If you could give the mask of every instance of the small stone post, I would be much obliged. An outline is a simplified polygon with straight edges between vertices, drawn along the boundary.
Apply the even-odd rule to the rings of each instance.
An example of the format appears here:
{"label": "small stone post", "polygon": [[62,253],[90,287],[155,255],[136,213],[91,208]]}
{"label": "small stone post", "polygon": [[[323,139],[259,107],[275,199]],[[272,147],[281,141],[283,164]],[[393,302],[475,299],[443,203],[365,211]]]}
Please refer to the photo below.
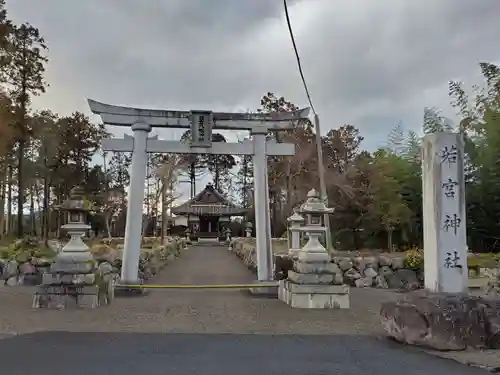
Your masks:
{"label": "small stone post", "polygon": [[109,304],[114,296],[111,266],[97,267],[87,245],[83,242],[82,238],[90,227],[84,222],[89,209],[85,206],[82,188],[76,187],[71,190],[69,199],[63,203],[61,210],[66,211],[68,216],[67,224],[61,227],[67,230],[70,237],[69,241],[57,255],[54,262],[51,266],[49,272],[43,275],[42,282],[33,298],[33,308],[39,308],[45,307],[63,309],[73,304],[79,307],[88,307],[95,308],[102,304]]}
{"label": "small stone post", "polygon": [[298,256],[298,252],[300,251],[301,247],[301,242],[300,244],[301,236],[301,232],[300,227],[304,224],[305,220],[295,209],[293,215],[288,218],[287,220],[289,224],[288,233],[288,241],[289,255],[292,259]]}
{"label": "small stone post", "polygon": [[280,300],[295,308],[350,308],[349,293],[349,287],[343,284],[342,272],[336,264],[330,262],[331,258],[327,250],[320,242],[320,238],[326,229],[321,223],[321,218],[334,211],[325,206],[317,191],[313,189],[308,194],[307,200],[301,207],[301,214],[306,216],[306,226],[300,227],[300,231],[308,233],[308,243],[298,251],[298,256],[294,263],[293,271],[288,271],[288,279],[279,281],[278,296]]}
{"label": "small stone post", "polygon": [[246,238],[251,238],[252,236],[253,226],[251,222],[247,222],[246,226],[245,231]]}
{"label": "small stone post", "polygon": [[230,228],[229,227],[225,229],[225,240],[227,244],[230,244],[231,240],[231,235],[232,233]]}
{"label": "small stone post", "polygon": [[463,135],[456,133],[444,133],[439,133],[426,135],[423,140],[422,149],[423,210],[424,258],[425,287],[430,291],[452,293],[461,293],[468,291],[468,275],[466,233],[465,191],[464,174],[464,142]]}

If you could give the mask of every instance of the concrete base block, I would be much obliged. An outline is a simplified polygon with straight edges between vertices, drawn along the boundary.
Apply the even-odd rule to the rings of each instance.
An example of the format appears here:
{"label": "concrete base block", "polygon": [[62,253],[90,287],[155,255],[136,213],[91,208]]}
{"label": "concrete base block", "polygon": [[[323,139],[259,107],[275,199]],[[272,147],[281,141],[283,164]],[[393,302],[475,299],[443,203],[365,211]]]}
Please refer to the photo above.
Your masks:
{"label": "concrete base block", "polygon": [[[271,297],[277,298],[278,294],[278,282],[276,282],[276,286],[265,287],[261,287],[253,288],[249,289],[250,294],[258,296],[262,296]],[[274,282],[276,281],[266,281],[262,283],[269,284]],[[258,283],[255,284],[258,285]]]}
{"label": "concrete base block", "polygon": [[144,288],[135,287],[133,288],[125,286],[128,285],[143,285],[143,280],[138,281],[130,282],[117,281],[118,285],[114,285],[114,297],[137,297],[146,295],[148,290]]}
{"label": "concrete base block", "polygon": [[99,287],[95,285],[76,286],[72,285],[41,285],[33,297],[32,308],[64,309],[73,307],[76,308],[94,308],[99,307],[100,303],[99,298]]}
{"label": "concrete base block", "polygon": [[284,302],[293,308],[326,309],[346,309],[350,308],[350,300],[349,287],[345,285],[303,285],[295,284],[287,280],[280,280],[278,288],[278,299]]}

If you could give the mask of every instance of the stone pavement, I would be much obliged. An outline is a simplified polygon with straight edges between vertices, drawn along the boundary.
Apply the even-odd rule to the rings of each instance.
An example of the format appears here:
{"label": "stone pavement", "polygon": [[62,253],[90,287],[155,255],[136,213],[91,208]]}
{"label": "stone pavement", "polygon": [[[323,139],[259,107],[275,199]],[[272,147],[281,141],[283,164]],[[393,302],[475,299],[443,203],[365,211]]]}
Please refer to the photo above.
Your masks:
{"label": "stone pavement", "polygon": [[[28,375],[105,373],[105,369],[113,369],[125,375],[151,370],[166,374],[171,370],[181,374],[248,374],[252,373],[287,374],[400,374],[403,368],[406,375],[422,374],[459,375],[479,374],[481,370],[469,368],[450,361],[434,358],[373,337],[381,333],[378,312],[382,301],[397,298],[396,294],[389,291],[366,289],[353,290],[351,310],[305,310],[291,309],[280,301],[252,296],[237,290],[156,290],[143,297],[117,299],[113,305],[93,310],[71,311],[31,310],[31,289],[27,287],[0,287],[0,338],[0,367],[3,373]],[[159,284],[244,283],[252,281],[254,277],[239,260],[224,247],[195,246],[187,250],[152,282]],[[11,337],[10,333],[27,334]]]}

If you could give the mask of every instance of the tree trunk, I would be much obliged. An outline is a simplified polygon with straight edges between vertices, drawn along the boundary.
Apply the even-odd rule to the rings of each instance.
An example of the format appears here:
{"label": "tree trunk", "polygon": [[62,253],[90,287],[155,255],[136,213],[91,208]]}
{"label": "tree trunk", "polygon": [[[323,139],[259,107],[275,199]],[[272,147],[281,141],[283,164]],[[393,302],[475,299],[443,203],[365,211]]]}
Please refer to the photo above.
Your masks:
{"label": "tree trunk", "polygon": [[112,211],[111,213],[107,213],[104,218],[106,231],[108,239],[111,240],[112,238],[112,236],[110,222],[113,215],[112,216]]}
{"label": "tree trunk", "polygon": [[47,247],[48,243],[49,234],[51,223],[49,211],[50,193],[50,189],[47,176],[48,170],[46,169],[44,181],[43,192],[43,231],[42,229],[43,235],[43,239]]}
{"label": "tree trunk", "polygon": [[6,170],[5,169],[2,171],[4,174],[1,179],[0,198],[0,219],[1,237],[3,237],[6,233],[7,232],[5,226],[6,222],[5,217],[5,205],[6,183],[6,178],[5,174]]}
{"label": "tree trunk", "polygon": [[13,172],[12,165],[9,164],[8,169],[8,185],[7,198],[8,202],[7,213],[7,235],[10,235],[12,231],[12,207],[13,203],[12,198],[12,190]]}
{"label": "tree trunk", "polygon": [[[18,213],[17,220],[17,237],[22,238],[24,234],[24,211],[23,213],[25,199],[24,182],[24,169],[25,145],[25,140],[21,138],[21,139],[18,143],[18,177],[17,186],[18,190],[17,203],[17,209]],[[21,125],[24,128],[24,113],[25,109],[21,107],[23,118]],[[22,128],[22,134],[24,132]],[[23,135],[20,137],[24,137],[24,134]]]}
{"label": "tree trunk", "polygon": [[393,250],[393,229],[388,229],[387,232],[387,236],[389,252],[392,252]]}
{"label": "tree trunk", "polygon": [[166,186],[165,179],[163,179],[161,186],[161,228],[160,232],[161,242],[163,244],[166,234],[167,217]]}
{"label": "tree trunk", "polygon": [[35,199],[34,194],[34,190],[33,186],[30,186],[29,191],[30,189],[30,217],[31,229],[31,233],[34,237],[35,236],[37,235],[36,226],[35,207],[35,203],[34,205]]}

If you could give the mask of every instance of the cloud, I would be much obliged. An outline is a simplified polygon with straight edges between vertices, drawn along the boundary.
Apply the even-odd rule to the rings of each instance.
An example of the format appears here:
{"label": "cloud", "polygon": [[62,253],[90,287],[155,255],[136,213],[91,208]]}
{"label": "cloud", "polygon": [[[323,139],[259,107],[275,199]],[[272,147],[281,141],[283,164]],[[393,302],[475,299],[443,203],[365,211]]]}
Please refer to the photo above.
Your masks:
{"label": "cloud", "polygon": [[[11,16],[18,22],[28,21],[40,28],[50,47],[50,63],[47,76],[52,88],[35,104],[66,114],[76,110],[88,111],[85,99],[89,97],[111,103],[148,107],[180,109],[210,108],[214,110],[257,109],[261,96],[269,90],[305,107],[307,102],[297,69],[280,2],[265,0],[240,1],[228,0],[150,0],[146,1],[126,0],[10,0],[7,5]],[[324,132],[345,123],[351,123],[360,128],[366,139],[364,147],[373,148],[383,143],[389,130],[400,121],[409,129],[419,130],[424,106],[438,106],[450,117],[453,113],[447,94],[447,82],[451,79],[465,80],[468,84],[478,83],[478,61],[500,61],[498,20],[500,16],[499,0],[382,0],[303,0],[290,3],[290,13],[306,76],[316,109],[321,116]]]}

